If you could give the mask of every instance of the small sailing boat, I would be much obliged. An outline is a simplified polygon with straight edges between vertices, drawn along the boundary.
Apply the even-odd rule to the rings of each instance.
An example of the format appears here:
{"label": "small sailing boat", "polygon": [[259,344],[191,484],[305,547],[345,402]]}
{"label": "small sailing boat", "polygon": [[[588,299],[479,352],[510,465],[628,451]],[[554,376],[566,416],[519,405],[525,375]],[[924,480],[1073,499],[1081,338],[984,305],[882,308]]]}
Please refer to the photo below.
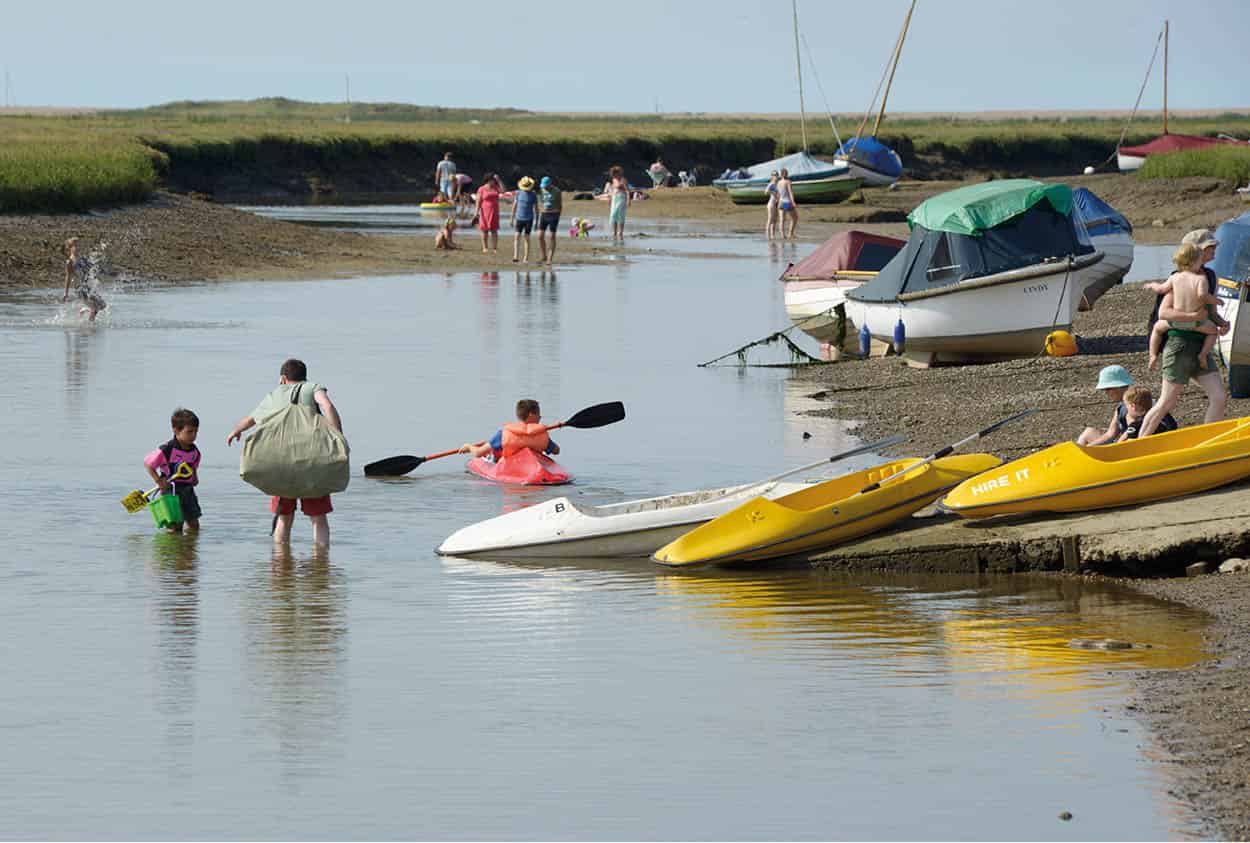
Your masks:
{"label": "small sailing boat", "polygon": [[[1169,21],[1165,20],[1163,28],[1157,40],[1155,51],[1147,70],[1147,81],[1161,42],[1164,49],[1162,135],[1146,143],[1134,146],[1123,146],[1123,131],[1116,151],[1118,168],[1122,172],[1134,172],[1142,166],[1148,156],[1228,144],[1246,144],[1233,138],[1186,135],[1169,133],[1167,98]],[[1143,92],[1147,82],[1143,81]],[[1139,92],[1138,104],[1141,96]]]}
{"label": "small sailing boat", "polygon": [[844,161],[849,165],[851,175],[862,178],[865,184],[871,186],[887,186],[896,182],[902,174],[902,161],[895,151],[879,141],[877,136],[885,111],[890,90],[910,22],[916,3],[912,0],[889,63],[888,78],[871,134],[864,135],[868,117],[876,100],[876,92],[854,137],[839,147],[835,160]]}

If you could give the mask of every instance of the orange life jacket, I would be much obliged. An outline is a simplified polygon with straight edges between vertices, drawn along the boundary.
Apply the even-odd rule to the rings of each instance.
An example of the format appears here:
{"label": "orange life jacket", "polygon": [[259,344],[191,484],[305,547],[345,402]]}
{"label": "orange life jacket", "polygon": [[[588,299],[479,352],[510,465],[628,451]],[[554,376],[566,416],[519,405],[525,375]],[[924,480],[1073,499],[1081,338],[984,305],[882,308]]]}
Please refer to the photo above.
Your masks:
{"label": "orange life jacket", "polygon": [[502,454],[505,458],[524,449],[528,449],[541,453],[548,447],[550,440],[549,436],[543,425],[520,422],[512,422],[502,426]]}

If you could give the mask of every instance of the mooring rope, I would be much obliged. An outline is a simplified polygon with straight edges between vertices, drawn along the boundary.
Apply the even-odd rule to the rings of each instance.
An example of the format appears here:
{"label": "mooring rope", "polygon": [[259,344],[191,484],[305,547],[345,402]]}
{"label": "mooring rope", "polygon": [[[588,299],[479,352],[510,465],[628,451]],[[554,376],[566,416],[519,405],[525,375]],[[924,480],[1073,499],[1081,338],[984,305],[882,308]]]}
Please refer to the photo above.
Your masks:
{"label": "mooring rope", "polygon": [[[833,361],[821,360],[813,356],[793,342],[789,337],[790,332],[801,328],[810,321],[833,315],[839,307],[845,307],[842,302],[819,313],[805,317],[784,330],[779,330],[763,338],[756,340],[710,360],[698,364],[698,367],[709,367],[730,357],[738,357],[738,367],[787,367],[799,365],[827,364]],[[749,364],[745,362],[745,353],[753,347],[773,344],[782,340],[787,346],[795,361],[787,364]],[[844,326],[838,333],[844,337],[845,331]]]}

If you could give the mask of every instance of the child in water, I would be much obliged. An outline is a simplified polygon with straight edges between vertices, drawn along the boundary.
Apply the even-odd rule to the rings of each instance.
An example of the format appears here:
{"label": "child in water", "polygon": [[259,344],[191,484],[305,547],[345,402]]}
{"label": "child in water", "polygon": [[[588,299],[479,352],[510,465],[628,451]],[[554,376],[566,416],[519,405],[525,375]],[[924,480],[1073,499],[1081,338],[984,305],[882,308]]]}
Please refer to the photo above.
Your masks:
{"label": "child in water", "polygon": [[78,247],[79,238],[71,237],[65,241],[64,246],[66,256],[65,271],[65,284],[62,302],[68,301],[71,280],[76,283],[76,294],[83,304],[79,311],[80,314],[89,314],[88,319],[93,322],[100,311],[106,309],[107,305],[100,294],[91,274],[91,266],[89,260],[79,254]]}
{"label": "child in water", "polygon": [[[202,513],[195,490],[198,480],[198,469],[202,456],[195,442],[198,434],[199,420],[196,414],[189,409],[179,408],[172,413],[170,421],[174,436],[145,457],[144,464],[149,474],[160,489],[161,494],[173,493],[177,495],[185,524],[190,531],[198,532]],[[173,481],[171,490],[171,478],[184,463],[190,467],[191,475],[189,479]],[[177,524],[169,528],[170,532],[182,533],[183,524]]]}
{"label": "child in water", "polygon": [[439,250],[457,250],[461,248],[454,240],[454,233],[456,226],[456,220],[452,217],[448,217],[436,235],[435,240],[435,248]]}
{"label": "child in water", "polygon": [[[1144,287],[1160,295],[1171,293],[1174,310],[1194,313],[1205,311],[1208,305],[1220,305],[1220,299],[1209,292],[1206,278],[1202,271],[1202,251],[1195,244],[1183,243],[1174,255],[1173,260],[1177,270],[1163,283],[1145,283]],[[1204,334],[1204,341],[1198,358],[1200,368],[1205,369],[1218,337],[1218,328],[1210,319],[1205,317],[1198,321],[1170,321],[1158,318],[1153,327],[1149,341],[1149,368],[1154,370],[1170,329]]]}

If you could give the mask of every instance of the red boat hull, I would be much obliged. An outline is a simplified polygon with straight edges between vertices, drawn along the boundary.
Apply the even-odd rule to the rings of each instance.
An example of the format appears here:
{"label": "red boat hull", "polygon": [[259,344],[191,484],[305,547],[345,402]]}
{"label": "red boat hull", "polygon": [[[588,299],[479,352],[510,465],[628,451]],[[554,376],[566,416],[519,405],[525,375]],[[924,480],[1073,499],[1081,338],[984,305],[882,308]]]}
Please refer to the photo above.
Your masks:
{"label": "red boat hull", "polygon": [[482,458],[471,459],[466,465],[468,471],[487,480],[512,485],[560,485],[572,482],[573,476],[547,456],[525,449],[496,462]]}

